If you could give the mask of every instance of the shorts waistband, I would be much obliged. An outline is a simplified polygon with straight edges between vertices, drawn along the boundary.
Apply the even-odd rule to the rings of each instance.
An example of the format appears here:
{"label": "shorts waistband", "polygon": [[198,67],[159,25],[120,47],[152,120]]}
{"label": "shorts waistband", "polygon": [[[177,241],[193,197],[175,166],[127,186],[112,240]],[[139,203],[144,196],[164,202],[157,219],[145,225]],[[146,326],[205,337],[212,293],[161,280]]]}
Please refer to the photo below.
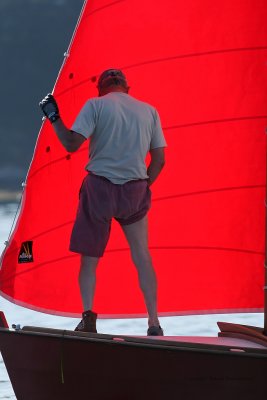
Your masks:
{"label": "shorts waistband", "polygon": [[94,176],[94,177],[108,182],[115,185],[121,185],[137,182],[146,182],[149,180],[147,179],[135,179],[124,182],[126,183],[118,184],[114,184],[112,181],[105,177],[100,175],[94,174],[93,172],[89,171],[88,170],[88,175]]}

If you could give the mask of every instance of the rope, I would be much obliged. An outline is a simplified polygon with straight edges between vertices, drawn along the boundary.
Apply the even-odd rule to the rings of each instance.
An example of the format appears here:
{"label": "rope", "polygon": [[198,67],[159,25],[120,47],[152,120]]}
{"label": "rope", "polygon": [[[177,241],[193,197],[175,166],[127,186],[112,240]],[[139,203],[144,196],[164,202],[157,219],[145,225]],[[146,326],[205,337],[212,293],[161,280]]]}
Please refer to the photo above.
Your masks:
{"label": "rope", "polygon": [[63,352],[63,348],[64,342],[63,342],[66,331],[67,330],[64,330],[62,336],[61,344],[60,357],[60,370],[61,380],[61,384],[64,384],[65,383],[64,376],[64,367]]}

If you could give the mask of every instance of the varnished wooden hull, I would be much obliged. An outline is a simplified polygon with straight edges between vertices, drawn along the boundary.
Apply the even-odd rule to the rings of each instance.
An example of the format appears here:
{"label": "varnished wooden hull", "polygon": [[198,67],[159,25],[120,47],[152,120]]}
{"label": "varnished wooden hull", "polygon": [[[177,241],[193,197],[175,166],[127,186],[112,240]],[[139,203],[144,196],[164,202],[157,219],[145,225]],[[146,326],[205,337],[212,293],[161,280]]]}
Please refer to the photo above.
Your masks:
{"label": "varnished wooden hull", "polygon": [[115,337],[110,335],[86,334],[60,330],[26,327],[19,331],[0,329],[0,346],[3,358],[18,400],[72,400],[77,399],[108,400],[136,400],[151,399],[155,400],[182,399],[190,400],[197,399],[213,400],[254,399],[258,396],[265,398],[267,390],[267,349],[230,348],[229,346],[221,346],[121,336]]}

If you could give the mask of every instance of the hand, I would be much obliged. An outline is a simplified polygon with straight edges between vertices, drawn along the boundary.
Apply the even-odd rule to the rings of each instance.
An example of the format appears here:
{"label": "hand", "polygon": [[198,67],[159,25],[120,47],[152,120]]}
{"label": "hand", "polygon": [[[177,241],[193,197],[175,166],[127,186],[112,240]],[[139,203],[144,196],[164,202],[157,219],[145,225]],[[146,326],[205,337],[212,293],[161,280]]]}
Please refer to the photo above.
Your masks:
{"label": "hand", "polygon": [[52,94],[49,93],[39,104],[40,107],[47,118],[49,119],[51,123],[54,123],[59,117],[60,119],[59,110],[57,104]]}

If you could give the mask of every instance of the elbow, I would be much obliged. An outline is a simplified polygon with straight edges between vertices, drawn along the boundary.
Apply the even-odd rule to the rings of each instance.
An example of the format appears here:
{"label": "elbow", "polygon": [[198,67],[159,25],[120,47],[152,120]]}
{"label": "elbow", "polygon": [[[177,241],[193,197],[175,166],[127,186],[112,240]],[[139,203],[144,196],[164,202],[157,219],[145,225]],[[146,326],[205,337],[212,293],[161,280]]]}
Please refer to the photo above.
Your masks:
{"label": "elbow", "polygon": [[158,170],[161,171],[165,165],[165,159],[155,159],[151,161],[151,165]]}
{"label": "elbow", "polygon": [[67,152],[72,153],[76,152],[80,147],[86,139],[81,135],[80,134],[72,133],[66,137],[64,142],[63,144]]}
{"label": "elbow", "polygon": [[64,144],[64,146],[67,152],[69,153],[73,153],[77,150],[77,146],[76,146],[72,143],[66,143],[68,144]]}
{"label": "elbow", "polygon": [[72,153],[78,150],[79,146],[79,144],[74,140],[72,136],[68,136],[68,140],[65,140],[63,144],[64,147],[68,153]]}
{"label": "elbow", "polygon": [[160,159],[162,160],[158,160],[157,163],[160,170],[164,168],[165,164],[165,159]]}

